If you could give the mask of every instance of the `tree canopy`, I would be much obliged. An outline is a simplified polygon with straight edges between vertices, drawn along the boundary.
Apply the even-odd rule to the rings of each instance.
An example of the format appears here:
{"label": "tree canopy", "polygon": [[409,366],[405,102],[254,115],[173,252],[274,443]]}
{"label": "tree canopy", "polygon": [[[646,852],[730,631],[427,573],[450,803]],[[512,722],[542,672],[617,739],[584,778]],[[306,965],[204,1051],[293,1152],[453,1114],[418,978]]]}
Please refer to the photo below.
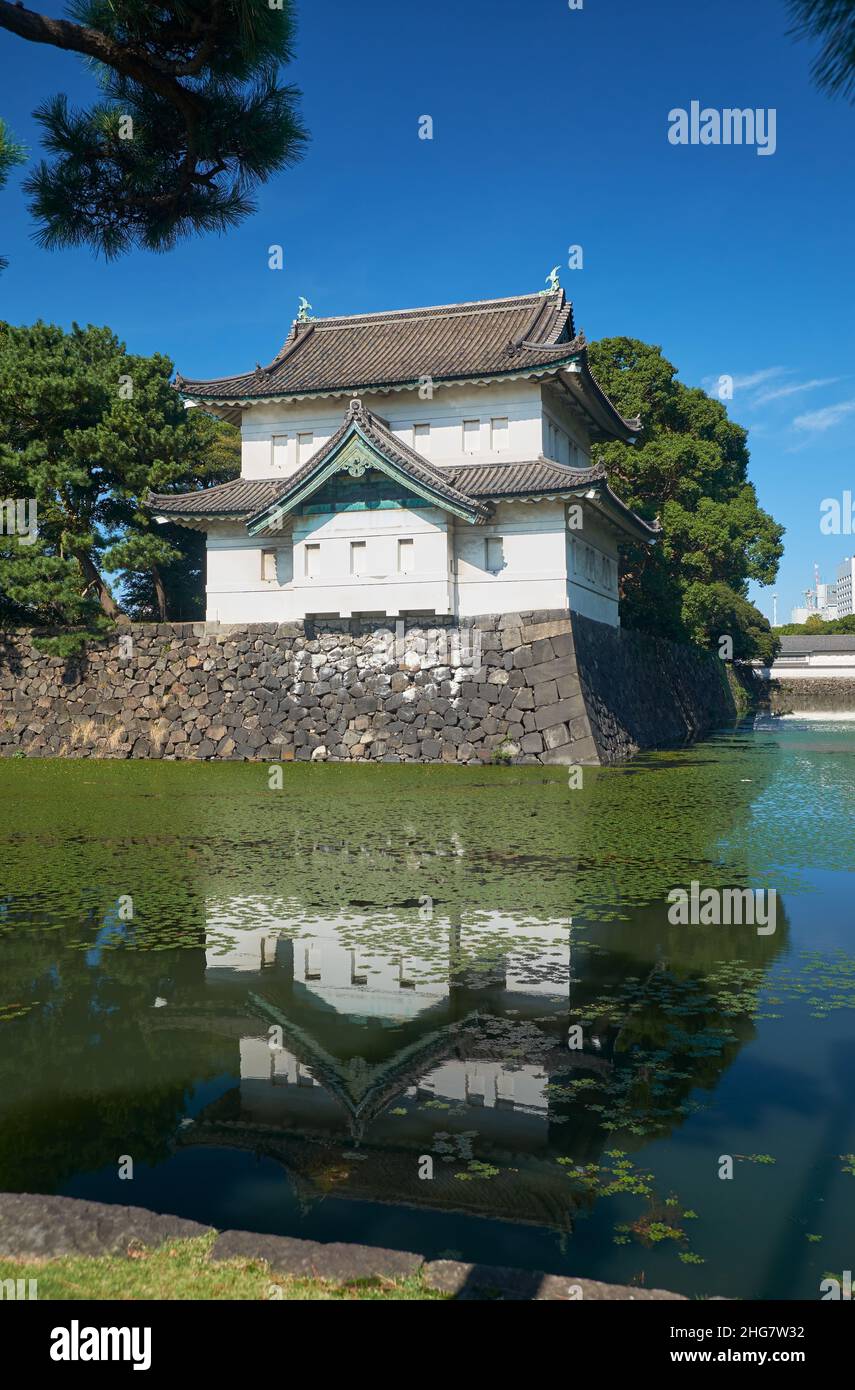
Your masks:
{"label": "tree canopy", "polygon": [[767,585],[773,583],[783,550],[783,528],[761,509],[748,475],[747,431],[730,420],[722,403],[676,380],[676,370],[658,348],[630,338],[610,338],[590,345],[590,362],[597,380],[625,416],[642,415],[643,431],[635,445],[609,443],[600,452],[617,493],[649,521],[658,516],[663,531],[656,545],[628,547],[622,585],[622,620],[627,626],[652,630],[674,640],[716,645],[721,636],[731,636],[736,660],[769,655],[775,646],[768,622],[747,597],[749,579]]}
{"label": "tree canopy", "polygon": [[[17,164],[24,163],[25,153],[22,146],[15,141],[8,130],[4,121],[0,118],[0,189],[2,189],[7,181],[12,168]],[[5,257],[0,256],[0,271],[6,268],[8,263]]]}
{"label": "tree canopy", "polygon": [[[109,328],[74,326],[70,332],[42,322],[25,328],[0,323],[0,498],[26,500],[37,508],[37,534],[33,540],[5,529],[0,538],[0,622],[18,625],[53,625],[97,631],[126,611],[131,617],[190,618],[204,617],[200,538],[178,528],[158,526],[142,504],[148,491],[184,491],[228,480],[239,473],[239,431],[199,411],[186,409],[170,381],[174,366],[166,356],[133,356]],[[104,575],[117,574],[116,592]]]}
{"label": "tree canopy", "polygon": [[818,615],[812,615],[803,623],[791,623],[782,625],[774,629],[775,634],[780,636],[799,635],[814,635],[855,634],[855,614],[849,614],[837,619],[822,620]]}
{"label": "tree canopy", "polygon": [[162,252],[192,232],[224,231],[254,211],[253,190],[275,172],[301,158],[308,137],[299,117],[299,91],[279,82],[279,69],[292,60],[295,23],[293,0],[259,4],[252,0],[172,0],[152,5],[143,0],[69,0],[71,20],[51,18],[0,0],[0,28],[31,42],[80,54],[93,63],[104,98],[85,110],[71,110],[64,94],[48,95],[36,111],[52,162],[40,161],[25,182],[43,247],[87,244],[110,259],[136,246]]}

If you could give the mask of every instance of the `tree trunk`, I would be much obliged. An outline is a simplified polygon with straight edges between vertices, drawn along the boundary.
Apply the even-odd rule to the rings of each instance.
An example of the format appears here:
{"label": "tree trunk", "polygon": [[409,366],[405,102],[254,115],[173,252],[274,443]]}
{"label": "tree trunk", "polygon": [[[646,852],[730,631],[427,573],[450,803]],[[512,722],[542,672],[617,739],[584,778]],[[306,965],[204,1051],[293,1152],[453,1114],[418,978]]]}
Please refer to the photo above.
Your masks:
{"label": "tree trunk", "polygon": [[157,602],[160,621],[165,623],[168,619],[167,602],[167,595],[162,576],[157,565],[152,565],[151,571],[154,584]]}
{"label": "tree trunk", "polygon": [[77,558],[89,587],[90,584],[96,591],[103,612],[109,617],[115,619],[120,615],[121,609],[112,595],[109,588],[97,569],[88,552],[79,552]]}

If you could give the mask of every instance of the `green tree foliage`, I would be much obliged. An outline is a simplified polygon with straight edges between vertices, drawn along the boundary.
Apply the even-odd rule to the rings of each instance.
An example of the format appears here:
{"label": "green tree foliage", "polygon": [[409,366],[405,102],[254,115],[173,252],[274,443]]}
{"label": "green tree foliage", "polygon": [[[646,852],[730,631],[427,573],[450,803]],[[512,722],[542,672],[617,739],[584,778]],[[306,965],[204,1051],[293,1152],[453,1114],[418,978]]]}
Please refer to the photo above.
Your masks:
{"label": "green tree foliage", "polygon": [[738,661],[759,658],[768,663],[774,660],[779,644],[767,621],[756,607],[726,584],[719,582],[708,583],[696,583],[689,585],[683,594],[683,618],[694,640],[707,647],[715,647],[724,634],[730,635],[733,640],[732,657]]}
{"label": "green tree foliage", "polygon": [[820,41],[821,47],[812,65],[812,74],[819,87],[834,96],[840,95],[850,100],[855,100],[855,0],[789,0],[789,7],[795,22],[790,32],[801,38]]}
{"label": "green tree foliage", "polygon": [[299,91],[279,83],[280,67],[292,60],[295,25],[293,0],[259,3],[255,0],[173,0],[152,6],[144,0],[72,0],[68,7],[74,21],[47,17],[0,0],[0,27],[33,43],[50,45],[85,56],[93,64],[105,97],[87,110],[71,110],[64,95],[50,96],[36,111],[52,161],[38,163],[25,184],[39,228],[38,239],[46,248],[86,244],[110,258],[136,246],[162,252],[192,232],[224,231],[254,211],[253,190],[279,170],[301,159],[307,137],[298,115]]}
{"label": "green tree foliage", "polygon": [[721,636],[732,636],[736,658],[768,655],[769,623],[747,599],[748,580],[772,584],[783,552],[783,528],[759,507],[754,487],[748,478],[747,432],[729,419],[724,407],[701,390],[684,386],[659,348],[628,338],[604,339],[590,347],[590,363],[598,381],[625,416],[642,415],[643,432],[636,444],[609,443],[600,451],[615,489],[627,503],[649,520],[659,517],[663,532],[655,546],[628,546],[622,585],[622,614],[627,626],[651,630],[670,638],[716,647]]}
{"label": "green tree foliage", "polygon": [[[191,617],[198,616],[200,596],[190,593],[194,562],[198,578],[198,541],[192,534],[159,527],[142,504],[149,491],[183,491],[227,480],[239,472],[239,431],[196,410],[186,410],[171,384],[172,364],[167,357],[130,355],[110,329],[74,326],[70,332],[42,323],[22,328],[0,323],[0,498],[23,499],[38,509],[36,542],[6,530],[0,538],[0,619],[6,624],[53,625],[97,631],[117,618],[124,607],[134,616]],[[105,578],[106,571],[118,573],[117,597]]]}
{"label": "green tree foliage", "polygon": [[[0,190],[4,186],[13,167],[24,162],[25,154],[23,147],[18,144],[11,135],[2,119],[0,119]],[[6,268],[8,261],[0,255],[0,271]]]}
{"label": "green tree foliage", "polygon": [[800,635],[814,635],[855,634],[855,614],[850,614],[834,620],[824,620],[816,616],[809,617],[804,624],[789,623],[774,629],[775,634],[779,636]]}

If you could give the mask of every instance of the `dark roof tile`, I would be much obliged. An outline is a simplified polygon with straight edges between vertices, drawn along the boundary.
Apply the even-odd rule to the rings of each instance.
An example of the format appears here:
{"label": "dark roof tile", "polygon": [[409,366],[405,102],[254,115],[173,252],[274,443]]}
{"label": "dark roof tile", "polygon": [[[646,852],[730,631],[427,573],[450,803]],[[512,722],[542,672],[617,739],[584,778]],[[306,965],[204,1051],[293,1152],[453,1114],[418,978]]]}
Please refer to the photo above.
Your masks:
{"label": "dark roof tile", "polygon": [[605,469],[600,465],[591,468],[577,469],[541,457],[533,461],[462,465],[450,469],[455,486],[471,497],[497,498],[570,491],[586,484],[605,480]]}
{"label": "dark roof tile", "polygon": [[176,378],[183,394],[213,401],[230,401],[398,386],[417,382],[421,376],[441,380],[497,375],[553,363],[584,350],[585,339],[574,335],[572,308],[561,291],[512,298],[318,320],[294,324],[291,333],[274,361],[251,372],[209,381]]}

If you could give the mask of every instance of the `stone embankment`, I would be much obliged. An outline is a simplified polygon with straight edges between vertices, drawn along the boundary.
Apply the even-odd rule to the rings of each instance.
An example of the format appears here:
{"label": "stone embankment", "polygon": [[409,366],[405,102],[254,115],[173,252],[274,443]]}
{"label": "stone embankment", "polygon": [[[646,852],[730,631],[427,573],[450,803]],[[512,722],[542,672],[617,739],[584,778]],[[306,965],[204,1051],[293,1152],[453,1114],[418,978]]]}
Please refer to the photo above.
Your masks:
{"label": "stone embankment", "polygon": [[618,762],[645,748],[682,744],[734,719],[734,705],[721,663],[709,653],[609,627],[563,611],[481,617],[464,623],[410,620],[391,627],[359,620],[223,628],[202,623],[136,624],[117,628],[114,636],[70,660],[46,655],[28,631],[0,635],[0,754],[53,757],[384,761],[477,765],[489,762],[587,764]]}

